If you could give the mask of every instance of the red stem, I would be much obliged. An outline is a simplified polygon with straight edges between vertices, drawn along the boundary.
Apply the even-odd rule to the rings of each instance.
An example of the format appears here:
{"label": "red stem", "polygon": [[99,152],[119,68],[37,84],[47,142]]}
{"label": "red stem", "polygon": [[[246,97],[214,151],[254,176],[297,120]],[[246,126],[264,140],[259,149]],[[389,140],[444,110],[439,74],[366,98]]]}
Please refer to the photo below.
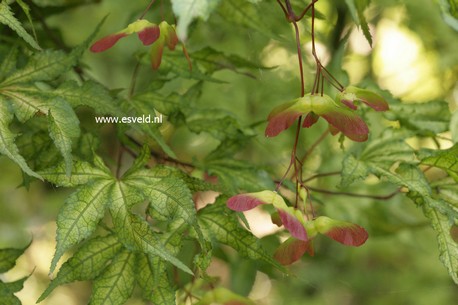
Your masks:
{"label": "red stem", "polygon": [[322,173],[316,174],[302,181],[304,183],[308,182],[321,177],[325,177],[339,175],[342,173],[339,171],[337,171],[335,172]]}
{"label": "red stem", "polygon": [[303,70],[303,66],[301,50],[300,43],[300,36],[298,27],[296,21],[293,21],[293,25],[295,30],[296,38],[296,42],[298,58],[300,72],[301,84],[301,97],[304,97],[305,93],[304,75]]}
{"label": "red stem", "polygon": [[154,4],[155,0],[152,0],[147,7],[143,12],[139,18],[138,18],[139,20],[143,19],[146,14],[152,6]]}
{"label": "red stem", "polygon": [[315,3],[319,1],[320,0],[315,0],[311,2],[304,10],[301,14],[301,15],[296,17],[295,20],[296,21],[300,21],[305,15],[308,11]]}
{"label": "red stem", "polygon": [[277,2],[280,6],[285,15],[285,16],[289,21],[288,14],[288,13],[285,7],[281,2],[280,0],[277,0]]}
{"label": "red stem", "polygon": [[297,127],[296,132],[295,140],[291,155],[290,163],[286,171],[280,180],[276,187],[275,191],[278,191],[281,186],[283,182],[286,178],[293,165],[294,165],[295,172],[294,170],[294,176],[296,176],[296,181],[298,181],[297,176],[297,166],[296,162],[297,148],[301,127],[302,117],[301,115],[299,118]]}

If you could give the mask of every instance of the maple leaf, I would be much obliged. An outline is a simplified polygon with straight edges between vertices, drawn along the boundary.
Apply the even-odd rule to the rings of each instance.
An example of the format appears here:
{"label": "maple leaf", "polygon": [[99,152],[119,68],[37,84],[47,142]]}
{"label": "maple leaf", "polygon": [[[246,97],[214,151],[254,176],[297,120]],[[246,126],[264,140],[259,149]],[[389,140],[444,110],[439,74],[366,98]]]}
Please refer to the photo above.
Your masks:
{"label": "maple leaf", "polygon": [[[13,293],[19,292],[23,287],[24,282],[27,280],[28,276],[22,278],[12,282],[3,282],[3,280],[0,280],[0,302],[3,304],[20,305],[21,301]],[[0,273],[4,273],[8,271],[14,267],[18,258],[22,255],[29,245],[22,248],[10,248],[0,249]]]}
{"label": "maple leaf", "polygon": [[[69,71],[75,66],[90,42],[96,34],[104,20],[102,20],[91,35],[81,44],[75,48],[68,54],[62,51],[46,50],[31,56],[26,64],[19,69],[15,69],[17,58],[5,58],[4,61],[14,59],[12,63],[1,63],[11,67],[1,71],[5,73],[0,75],[0,153],[4,154],[17,163],[26,174],[41,179],[41,176],[31,169],[20,154],[14,140],[14,136],[7,128],[15,116],[20,123],[24,123],[37,115],[43,115],[48,117],[48,128],[50,137],[65,160],[66,170],[66,175],[70,176],[73,161],[72,150],[72,144],[80,135],[79,121],[73,108],[83,104],[91,106],[102,112],[118,112],[112,104],[112,98],[99,86],[92,82],[85,82],[81,87],[72,82],[65,83],[57,91],[41,89],[35,83],[52,81]],[[72,92],[68,92],[71,86]]]}

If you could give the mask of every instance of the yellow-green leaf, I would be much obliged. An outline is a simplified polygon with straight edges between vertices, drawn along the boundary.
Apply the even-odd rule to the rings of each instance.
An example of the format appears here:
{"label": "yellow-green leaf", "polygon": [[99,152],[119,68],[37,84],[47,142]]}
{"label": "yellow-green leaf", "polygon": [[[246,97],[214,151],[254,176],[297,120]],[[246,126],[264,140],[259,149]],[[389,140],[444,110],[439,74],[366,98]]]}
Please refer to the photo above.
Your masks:
{"label": "yellow-green leaf", "polygon": [[[28,33],[25,30],[19,21],[15,18],[13,13],[6,0],[3,0],[0,4],[0,22],[6,25],[12,29],[32,47],[37,50],[41,50],[41,48],[33,37]],[[25,8],[24,4],[20,1],[22,7]],[[31,16],[27,12],[26,10],[27,16]]]}

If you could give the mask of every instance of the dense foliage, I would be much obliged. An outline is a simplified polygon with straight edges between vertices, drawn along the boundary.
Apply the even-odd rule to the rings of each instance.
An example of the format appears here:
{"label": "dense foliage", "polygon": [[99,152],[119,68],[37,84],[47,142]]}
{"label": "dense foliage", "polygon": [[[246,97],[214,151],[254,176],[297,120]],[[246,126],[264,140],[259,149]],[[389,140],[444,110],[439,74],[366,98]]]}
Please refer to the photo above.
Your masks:
{"label": "dense foliage", "polygon": [[[385,255],[403,243],[396,237],[408,232],[404,238],[415,244],[436,245],[433,250],[450,277],[440,282],[451,289],[438,296],[437,304],[448,304],[457,297],[458,269],[458,114],[456,101],[458,12],[456,1],[283,0],[182,0],[158,1],[26,0],[0,1],[0,134],[1,172],[5,179],[16,179],[14,165],[22,170],[22,189],[34,194],[37,187],[46,193],[43,205],[49,205],[55,192],[63,199],[49,217],[57,224],[55,249],[49,269],[51,280],[36,302],[45,302],[65,284],[90,280],[92,289],[89,299],[80,304],[126,304],[134,298],[155,304],[255,304],[252,293],[261,273],[267,275],[271,282],[280,279],[278,286],[285,304],[319,303],[314,289],[325,291],[333,276],[350,278]],[[389,27],[389,19],[419,35],[436,73],[419,84],[430,90],[421,97],[422,91],[399,82],[393,86],[381,72],[376,52],[383,49],[384,39],[373,35],[378,28]],[[28,246],[24,233],[22,244],[0,241],[0,274],[9,271]],[[21,304],[15,295],[34,273],[13,281],[0,281],[0,304]],[[350,304],[405,304],[412,299],[383,300],[379,303],[357,295]],[[253,209],[268,221],[251,220],[244,212]],[[265,236],[254,231],[260,226],[272,228]],[[388,236],[392,239],[377,248],[376,242]],[[228,269],[229,281],[222,280],[223,269]],[[367,261],[360,259],[365,250],[371,252]],[[267,304],[281,304],[274,297]],[[421,233],[432,229],[436,236]],[[333,244],[319,234],[339,242]],[[146,117],[159,120],[145,123]],[[410,244],[411,253],[419,250]],[[338,243],[359,248],[340,247]]]}

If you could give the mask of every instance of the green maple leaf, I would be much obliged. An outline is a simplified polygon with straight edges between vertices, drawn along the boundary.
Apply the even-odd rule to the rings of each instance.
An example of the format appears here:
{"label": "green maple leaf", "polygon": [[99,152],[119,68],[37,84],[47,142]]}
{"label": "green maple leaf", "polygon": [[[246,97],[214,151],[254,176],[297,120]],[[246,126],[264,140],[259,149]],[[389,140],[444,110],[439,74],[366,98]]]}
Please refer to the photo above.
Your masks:
{"label": "green maple leaf", "polygon": [[127,176],[122,180],[127,184],[139,192],[143,193],[145,198],[151,200],[151,209],[164,220],[180,220],[188,223],[192,225],[196,222],[196,210],[192,199],[192,195],[185,182],[178,177],[168,177],[164,175],[167,173],[173,173],[173,170],[165,168],[159,168],[150,170],[140,170]]}
{"label": "green maple leaf", "polygon": [[427,165],[434,166],[444,170],[458,183],[458,144],[453,145],[450,149],[438,151],[429,151],[429,156],[422,159],[421,163]]}
{"label": "green maple leaf", "polygon": [[217,10],[217,13],[228,22],[235,25],[239,25],[256,31],[263,35],[267,35],[272,34],[269,29],[265,24],[265,20],[260,16],[258,8],[254,5],[255,1],[237,0],[226,0],[221,2],[221,3]]}
{"label": "green maple leaf", "polygon": [[131,295],[133,291],[135,283],[135,266],[136,257],[135,253],[123,249],[118,255],[116,255],[112,261],[104,271],[104,272],[95,279],[93,285],[93,291],[89,305],[123,305]]}
{"label": "green maple leaf", "polygon": [[266,171],[255,167],[242,161],[230,159],[218,159],[212,160],[212,159],[205,162],[202,166],[202,170],[206,171],[210,175],[218,176],[218,183],[221,184],[221,188],[227,193],[232,194],[242,191],[252,192],[261,190],[262,189],[270,189],[274,188],[273,182]]}
{"label": "green maple leaf", "polygon": [[[415,155],[413,150],[405,141],[411,134],[408,133],[396,132],[392,130],[388,130],[380,137],[369,142],[362,152],[357,156],[351,153],[346,156],[342,162],[342,173],[340,187],[346,187],[355,182],[366,178],[371,172],[371,168],[379,171],[388,170],[396,163],[400,161],[407,163],[411,163],[415,162]],[[379,153],[383,150],[383,154]]]}
{"label": "green maple leaf", "polygon": [[[13,294],[19,291],[23,288],[23,284],[28,277],[28,276],[12,282],[6,283],[0,280],[0,304],[17,305],[21,304],[20,300]],[[22,248],[17,249],[13,248],[0,249],[0,273],[4,273],[11,269],[15,266],[17,259],[22,255],[29,245]]]}
{"label": "green maple leaf", "polygon": [[128,249],[136,250],[158,256],[186,272],[192,274],[191,270],[169,252],[159,240],[158,236],[154,234],[149,224],[137,215],[132,214],[129,209],[133,204],[138,202],[138,194],[135,190],[131,190],[128,186],[121,182],[117,182],[112,187],[110,196],[110,212],[112,216],[115,230],[120,239]]}
{"label": "green maple leaf", "polygon": [[[161,133],[157,124],[146,124],[134,123],[129,126],[134,130],[145,134],[154,140],[163,150],[166,154],[173,158],[176,158],[176,155],[166,142],[164,138]],[[155,109],[150,104],[150,102],[139,101],[135,99],[130,101],[126,101],[122,104],[124,112],[132,116],[141,116],[145,114],[155,115],[156,113]]]}
{"label": "green maple leaf", "polygon": [[15,266],[16,262],[16,261],[24,252],[28,247],[29,245],[25,246],[27,247],[19,248],[10,248],[0,249],[0,273],[4,273],[11,269]]}
{"label": "green maple leaf", "polygon": [[[100,158],[96,158],[92,164],[81,161],[74,162],[72,168],[73,176],[66,176],[65,161],[52,168],[40,172],[48,181],[65,186],[76,187],[75,193],[71,194],[59,213],[57,221],[57,245],[51,268],[51,273],[62,255],[70,248],[87,240],[61,268],[54,279],[40,297],[39,302],[47,297],[57,286],[78,280],[94,280],[91,304],[123,304],[130,296],[136,281],[139,285],[145,298],[159,304],[170,304],[174,299],[175,290],[167,275],[168,266],[173,265],[186,272],[192,274],[191,270],[175,256],[180,252],[184,231],[192,228],[200,243],[204,245],[203,235],[199,230],[194,204],[186,182],[180,178],[181,174],[175,169],[164,167],[153,169],[144,169],[149,159],[149,149],[145,146],[140,155],[121,180],[115,180]],[[160,233],[141,217],[130,210],[137,204],[146,200],[151,201],[151,205],[157,204],[156,211],[161,211],[166,218],[175,220],[172,231]],[[107,209],[111,213],[113,235],[92,237],[106,213]]]}
{"label": "green maple leaf", "polygon": [[9,130],[9,126],[13,119],[13,115],[10,108],[8,102],[7,104],[0,94],[0,152],[8,157],[21,167],[22,170],[29,175],[37,178],[42,179],[40,175],[34,172],[27,164],[25,160],[19,153],[18,148],[15,143],[15,137],[13,133]]}
{"label": "green maple leaf", "polygon": [[111,188],[114,182],[109,180],[96,180],[86,184],[80,188],[67,199],[65,204],[60,211],[57,218],[57,241],[56,252],[53,258],[51,266],[52,273],[57,263],[64,253],[71,247],[77,244],[90,236],[95,230],[99,222],[105,214],[105,209],[108,203]]}
{"label": "green maple leaf", "polygon": [[[31,176],[41,178],[26,163],[23,157],[19,155],[17,147],[14,142],[14,138],[7,127],[11,123],[14,114],[22,124],[38,114],[48,116],[49,132],[51,138],[62,155],[66,163],[66,174],[71,175],[72,161],[71,148],[73,141],[80,136],[79,121],[72,107],[83,104],[91,106],[97,110],[115,112],[115,107],[109,105],[112,100],[100,87],[90,82],[86,82],[80,88],[73,82],[66,83],[55,91],[39,89],[35,84],[39,82],[45,82],[54,80],[70,70],[77,62],[100,27],[101,22],[91,36],[84,42],[68,54],[62,51],[46,50],[32,55],[27,63],[21,69],[15,69],[16,61],[16,54],[12,53],[2,61],[0,72],[0,111],[0,136],[1,140],[0,153],[4,154],[18,164],[24,172]],[[13,63],[6,62],[13,59]]]}
{"label": "green maple leaf", "polygon": [[[439,194],[435,194],[425,176],[418,166],[406,163],[401,163],[398,168],[394,171],[386,167],[389,163],[385,164],[381,163],[356,161],[359,167],[364,168],[364,176],[371,173],[400,187],[405,187],[408,191],[407,196],[423,209],[424,214],[431,222],[432,227],[436,231],[439,246],[440,258],[442,262],[455,282],[458,283],[458,245],[453,239],[451,235],[451,228],[458,218],[458,202],[455,202],[456,198],[456,190],[451,189],[451,192],[442,193],[442,189],[448,190],[445,186],[438,185],[434,186]],[[430,157],[431,159],[426,158],[427,162],[431,162],[434,164],[447,164],[448,167],[454,164],[449,162],[447,152],[439,152],[436,156]],[[356,173],[361,174],[362,170],[353,166],[352,177],[357,177]],[[402,148],[403,144],[398,143],[395,147]],[[397,152],[403,151],[403,149],[398,149]]]}
{"label": "green maple leaf", "polygon": [[450,120],[450,124],[449,127],[452,137],[453,143],[458,143],[458,111],[455,111],[452,116]]}
{"label": "green maple leaf", "polygon": [[141,287],[143,298],[150,301],[154,304],[161,305],[175,304],[175,288],[170,283],[165,266],[160,260],[152,258],[141,253],[138,258],[136,277],[138,285]]}
{"label": "green maple leaf", "polygon": [[256,261],[261,261],[278,269],[283,271],[284,269],[280,264],[271,257],[259,243],[258,239],[245,229],[242,228],[235,214],[226,207],[226,202],[227,198],[223,197],[219,197],[215,203],[206,207],[199,212],[199,222],[207,239],[228,245],[236,250],[241,256],[249,258]]}
{"label": "green maple leaf", "polygon": [[355,23],[356,23],[359,27],[360,25],[364,35],[370,46],[372,46],[372,36],[369,30],[369,27],[366,19],[364,14],[364,10],[369,6],[370,2],[370,0],[345,0],[349,8],[352,17]]}
{"label": "green maple leaf", "polygon": [[263,69],[270,69],[266,67],[251,61],[249,61],[239,56],[232,54],[225,53],[214,49],[210,47],[206,47],[202,49],[192,53],[191,56],[194,62],[198,65],[203,67],[207,73],[213,73],[220,70],[227,69],[231,70],[237,73],[241,73],[246,75],[250,77],[255,77],[249,74],[240,72],[239,69],[244,69],[256,70]]}
{"label": "green maple leaf", "polygon": [[393,121],[398,121],[401,127],[407,130],[411,130],[420,136],[429,136],[433,137],[440,133],[450,130],[450,125],[451,115],[448,103],[444,101],[433,101],[425,103],[404,103],[397,101],[390,101],[390,110],[384,114],[387,119]]}
{"label": "green maple leaf", "polygon": [[458,4],[456,0],[439,0],[439,4],[441,9],[444,21],[451,27],[456,31],[458,30]]}
{"label": "green maple leaf", "polygon": [[1,81],[4,77],[5,76],[11,74],[16,68],[17,57],[19,52],[17,47],[11,47],[9,51],[5,56],[5,57],[0,65],[0,79]]}
{"label": "green maple leaf", "polygon": [[49,130],[51,139],[52,139],[64,158],[66,166],[66,175],[70,177],[72,166],[72,157],[71,153],[72,149],[72,140],[79,137],[80,133],[79,124],[79,120],[71,107],[63,98],[56,98],[50,108],[48,117],[49,123]]}
{"label": "green maple leaf", "polygon": [[[186,79],[191,79],[195,80],[211,82],[216,83],[225,83],[224,81],[217,79],[206,73],[198,67],[194,68],[191,71],[189,67],[189,62],[185,59],[187,58],[178,52],[165,52],[162,56],[161,65],[158,72],[164,76],[170,77],[171,74],[174,79],[180,77]],[[144,54],[141,58],[141,63],[150,66],[151,64],[151,60],[149,54]],[[192,59],[192,54],[190,54],[190,55]]]}
{"label": "green maple leaf", "polygon": [[[73,194],[69,196],[59,213],[57,219],[57,239],[56,251],[51,264],[50,272],[52,273],[58,261],[67,250],[91,235],[96,228],[99,222],[103,217],[105,213],[105,209],[109,201],[109,194],[111,187],[114,183],[114,178],[109,174],[109,170],[106,167],[101,169],[90,165],[86,163],[78,163],[73,169],[76,176],[75,180],[63,173],[62,165],[50,170],[44,171],[44,175],[48,180],[57,184],[74,186],[79,183],[84,183]],[[68,177],[61,180],[64,177]]]}
{"label": "green maple leaf", "polygon": [[108,264],[120,251],[123,247],[114,234],[102,237],[97,237],[87,241],[68,261],[63,264],[56,276],[51,282],[47,288],[40,297],[37,302],[40,302],[46,298],[54,289],[60,285],[76,281],[93,280],[100,274],[101,274]]}
{"label": "green maple leaf", "polygon": [[[142,291],[143,298],[150,301],[154,304],[163,305],[174,304],[176,288],[168,275],[167,266],[164,261],[157,257],[154,257],[150,255],[138,254],[137,275],[136,279]],[[173,255],[178,254],[182,240],[183,230],[187,227],[183,225],[176,228],[174,231],[166,233],[161,237],[161,241]]]}
{"label": "green maple leaf", "polygon": [[74,108],[82,105],[92,107],[98,114],[108,114],[122,116],[123,112],[119,108],[116,103],[110,95],[107,89],[94,81],[88,80],[79,85],[74,81],[67,81],[55,88],[42,89],[35,86],[25,86],[15,87],[15,92],[23,95],[24,96],[35,97],[44,101],[51,101],[60,98],[64,100]]}
{"label": "green maple leaf", "polygon": [[193,19],[199,17],[206,20],[217,5],[220,0],[172,0],[172,8],[174,12],[179,18],[177,29],[178,36],[182,41],[186,40],[189,25]]}
{"label": "green maple leaf", "polygon": [[424,215],[430,220],[433,228],[436,232],[439,246],[440,255],[440,259],[444,265],[447,269],[450,275],[456,284],[458,284],[458,244],[451,235],[451,229],[453,224],[448,216],[440,212],[439,210],[428,204],[423,206]]}
{"label": "green maple leaf", "polygon": [[[160,167],[149,170],[139,170],[135,172],[127,174],[123,179],[125,183],[138,192],[143,194],[144,198],[150,201],[149,209],[150,215],[154,215],[157,220],[168,221],[170,225],[177,226],[186,223],[195,231],[202,249],[207,250],[203,235],[197,221],[195,204],[194,203],[191,192],[186,183],[182,178],[185,175],[180,175],[178,171],[172,168]],[[136,163],[132,167],[139,167],[142,163]],[[149,157],[149,150],[147,150],[148,155]]]}
{"label": "green maple leaf", "polygon": [[25,281],[29,277],[25,277],[20,279],[13,282],[5,283],[4,282],[0,280],[0,303],[2,304],[15,305],[21,305],[21,301],[14,295],[14,293],[19,292],[23,287],[23,285]]}
{"label": "green maple leaf", "polygon": [[[77,179],[73,184],[88,181],[80,186],[67,200],[60,212],[57,219],[57,241],[56,252],[51,265],[51,273],[62,255],[71,247],[92,235],[98,224],[105,214],[105,209],[109,208],[113,218],[114,228],[120,239],[129,249],[154,254],[184,270],[191,273],[190,269],[178,260],[165,249],[147,223],[129,211],[131,207],[145,198],[136,189],[123,182],[116,182],[112,176],[107,173],[108,169],[98,169],[83,163],[74,168]],[[48,170],[46,176],[57,180],[62,176],[61,167],[55,168],[56,172],[52,174],[52,170]],[[63,184],[72,185],[69,177]],[[130,179],[131,183],[135,184],[135,180]],[[83,171],[79,173],[78,168]]]}
{"label": "green maple leaf", "polygon": [[60,186],[67,187],[74,187],[86,184],[93,180],[104,179],[111,179],[111,174],[108,168],[98,159],[97,165],[99,166],[94,166],[88,162],[76,160],[73,164],[72,175],[70,177],[66,175],[66,167],[65,163],[61,163],[51,168],[45,169],[39,172],[46,180]]}
{"label": "green maple leaf", "polygon": [[[0,22],[6,25],[12,29],[32,47],[38,50],[42,50],[38,44],[34,38],[28,33],[25,30],[19,21],[15,18],[13,13],[6,0],[3,0],[0,4]],[[27,7],[22,1],[18,1],[18,2],[24,10],[30,21],[30,15],[26,9]]]}

